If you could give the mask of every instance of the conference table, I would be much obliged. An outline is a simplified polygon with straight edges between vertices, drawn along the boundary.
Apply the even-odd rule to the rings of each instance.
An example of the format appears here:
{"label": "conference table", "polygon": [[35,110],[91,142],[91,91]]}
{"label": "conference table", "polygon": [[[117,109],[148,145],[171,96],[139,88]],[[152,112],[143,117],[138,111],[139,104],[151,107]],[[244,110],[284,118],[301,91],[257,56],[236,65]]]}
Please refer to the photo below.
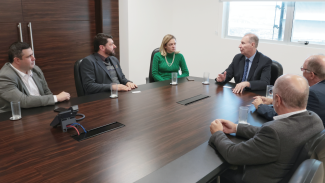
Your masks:
{"label": "conference table", "polygon": [[[251,104],[254,96],[265,95],[265,91],[245,91],[241,94],[234,94],[231,89],[236,85],[231,83],[222,86],[211,79],[209,85],[202,85],[202,78],[192,77],[195,81],[189,81],[184,78],[179,78],[178,85],[172,86],[169,81],[158,82],[141,85],[136,89],[128,92],[119,92],[119,97],[115,99],[110,99],[110,93],[102,93],[79,97],[55,105],[28,109],[22,109],[22,119],[10,122],[11,112],[0,113],[0,182],[99,182],[126,183],[135,182],[139,183],[150,182],[208,182],[224,171],[229,165],[223,158],[210,147],[207,142],[211,135],[209,127],[212,121],[216,119],[226,119],[237,123],[239,106],[246,106],[250,108],[248,122],[255,126],[260,126],[267,121],[256,114],[255,107]],[[64,133],[60,127],[53,128],[49,125],[58,113],[53,111],[55,108],[62,107],[67,108],[78,104],[79,112],[87,116],[80,123],[88,130],[114,122],[120,122],[125,126],[82,141],[77,141],[70,136],[77,134],[73,128]],[[182,105],[177,102],[196,96],[200,94],[210,96],[206,98],[187,105]],[[227,136],[234,142],[238,143],[244,140],[232,134]],[[142,91],[137,93],[131,91]]]}

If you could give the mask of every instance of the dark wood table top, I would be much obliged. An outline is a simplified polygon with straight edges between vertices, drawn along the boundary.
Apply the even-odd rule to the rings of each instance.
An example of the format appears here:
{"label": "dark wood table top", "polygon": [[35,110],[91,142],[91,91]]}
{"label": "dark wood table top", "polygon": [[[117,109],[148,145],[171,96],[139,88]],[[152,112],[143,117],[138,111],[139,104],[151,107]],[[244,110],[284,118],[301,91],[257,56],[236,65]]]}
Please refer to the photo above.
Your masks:
{"label": "dark wood table top", "polygon": [[[260,126],[266,121],[254,113],[254,107],[251,103],[256,95],[262,95],[266,91],[261,91],[253,93],[246,91],[242,94],[233,94],[230,88],[216,84],[212,79],[209,85],[202,85],[200,78],[193,77],[196,81],[188,81],[184,78],[179,79],[179,85],[171,86],[168,81],[140,85],[138,89],[142,93],[120,92],[118,99],[110,99],[108,93],[104,93],[71,99],[71,101],[47,107],[22,110],[22,119],[17,121],[9,121],[10,113],[0,113],[0,182],[115,182],[119,183],[128,182],[134,182],[157,170],[206,142],[211,136],[209,129],[210,123],[217,118],[227,119],[236,122],[238,117],[238,107],[250,105],[251,111],[248,121],[251,125]],[[86,118],[80,122],[87,130],[117,121],[125,125],[125,127],[79,142],[70,137],[76,131],[70,130],[64,134],[60,128],[53,128],[48,126],[57,114],[52,110],[57,107],[66,107],[79,104],[79,113],[85,114]],[[186,106],[175,103],[200,94],[209,95],[210,97]],[[227,84],[232,88],[235,84]],[[236,141],[237,137],[229,137]]]}

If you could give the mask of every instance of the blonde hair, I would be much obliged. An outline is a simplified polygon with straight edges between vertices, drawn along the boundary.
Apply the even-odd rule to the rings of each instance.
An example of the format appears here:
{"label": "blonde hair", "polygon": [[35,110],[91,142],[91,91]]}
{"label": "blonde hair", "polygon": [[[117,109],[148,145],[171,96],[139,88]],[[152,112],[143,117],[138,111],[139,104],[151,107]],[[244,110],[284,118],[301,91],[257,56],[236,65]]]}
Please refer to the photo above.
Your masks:
{"label": "blonde hair", "polygon": [[[162,56],[166,56],[167,54],[166,49],[165,51],[165,47],[167,44],[171,39],[175,39],[176,41],[176,39],[173,35],[169,34],[167,34],[163,39],[160,47],[159,50]],[[179,51],[175,51],[175,54],[179,53]]]}

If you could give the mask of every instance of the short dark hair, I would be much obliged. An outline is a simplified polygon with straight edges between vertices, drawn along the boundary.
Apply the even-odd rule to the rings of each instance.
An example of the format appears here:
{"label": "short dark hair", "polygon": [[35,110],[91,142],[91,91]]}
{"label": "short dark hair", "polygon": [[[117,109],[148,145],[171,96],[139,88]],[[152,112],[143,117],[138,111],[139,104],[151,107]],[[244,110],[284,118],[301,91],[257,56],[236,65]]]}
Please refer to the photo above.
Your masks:
{"label": "short dark hair", "polygon": [[108,38],[112,39],[114,38],[110,35],[103,33],[98,33],[94,38],[94,52],[98,52],[99,51],[99,47],[100,45],[104,45],[104,46],[106,45],[108,41],[107,40]]}
{"label": "short dark hair", "polygon": [[20,58],[18,59],[22,59],[22,52],[24,49],[28,49],[32,47],[27,43],[23,42],[16,42],[12,44],[9,48],[8,54],[9,62],[12,63],[13,63],[15,57]]}

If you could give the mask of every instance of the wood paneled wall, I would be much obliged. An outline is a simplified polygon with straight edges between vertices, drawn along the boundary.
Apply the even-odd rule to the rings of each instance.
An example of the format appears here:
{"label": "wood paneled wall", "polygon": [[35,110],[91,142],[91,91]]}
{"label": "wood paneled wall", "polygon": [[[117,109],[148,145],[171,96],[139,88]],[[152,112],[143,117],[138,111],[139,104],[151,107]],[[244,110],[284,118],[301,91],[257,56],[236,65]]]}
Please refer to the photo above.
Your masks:
{"label": "wood paneled wall", "polygon": [[118,0],[61,0],[51,1],[35,0],[31,1],[27,0],[12,0],[10,1],[0,1],[0,25],[1,29],[0,34],[0,66],[4,65],[8,60],[8,48],[14,42],[19,40],[19,33],[17,25],[21,21],[24,42],[31,43],[30,32],[27,26],[30,21],[32,24],[32,28],[34,48],[36,63],[42,70],[46,78],[48,85],[53,93],[57,94],[63,91],[69,92],[73,97],[77,97],[74,79],[74,63],[78,60],[85,57],[93,52],[93,38],[99,31],[113,35],[117,47],[116,52],[119,59],[119,29]]}

